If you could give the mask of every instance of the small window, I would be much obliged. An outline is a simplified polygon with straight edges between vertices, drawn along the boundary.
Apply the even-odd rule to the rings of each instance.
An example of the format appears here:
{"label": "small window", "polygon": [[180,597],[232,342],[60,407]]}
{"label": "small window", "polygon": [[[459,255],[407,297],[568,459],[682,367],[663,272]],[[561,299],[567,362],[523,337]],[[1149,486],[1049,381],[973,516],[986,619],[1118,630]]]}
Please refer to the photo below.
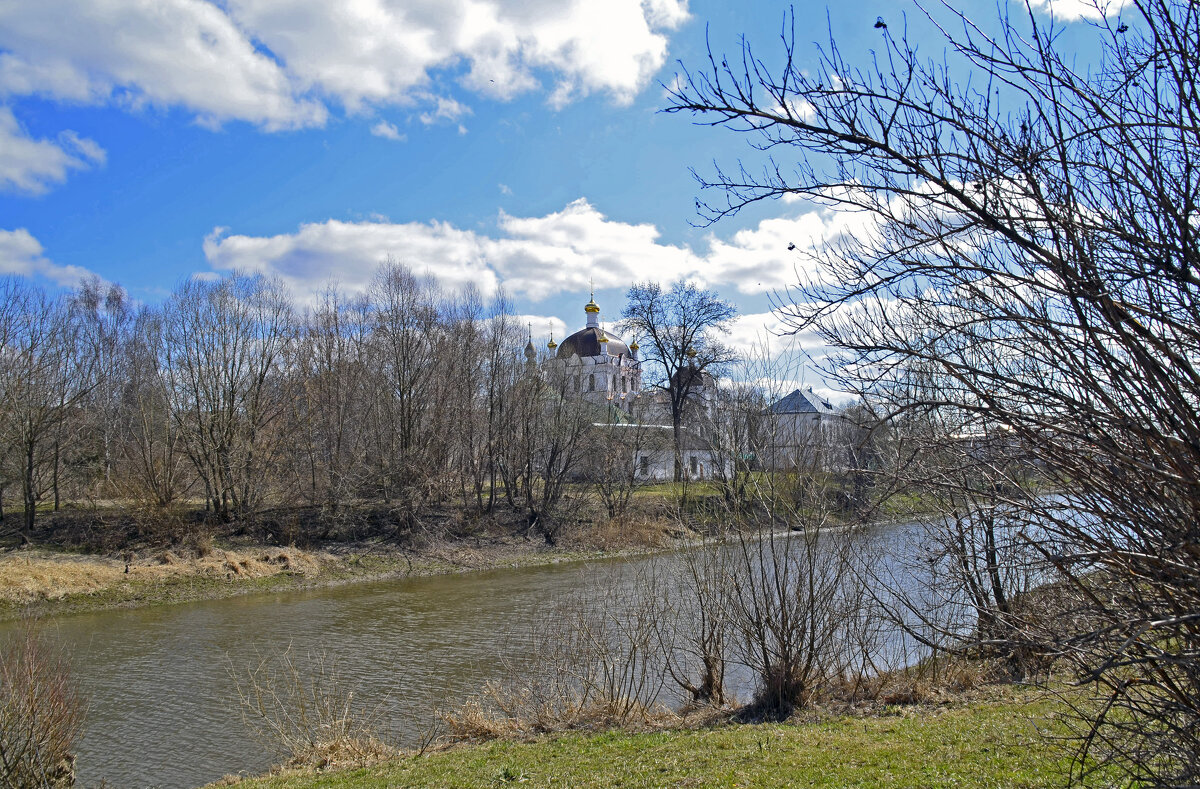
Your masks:
{"label": "small window", "polygon": [[640,467],[640,476],[648,476],[650,469],[650,457],[647,455],[641,455],[639,459]]}
{"label": "small window", "polygon": [[575,392],[578,393],[580,392],[581,384],[579,376],[573,376],[573,387]]}
{"label": "small window", "polygon": [[596,385],[595,374],[591,374],[589,377],[589,384],[588,391],[593,393],[596,389]]}
{"label": "small window", "polygon": [[699,465],[697,457],[691,455],[690,459],[690,472],[692,476],[697,476],[699,472]]}

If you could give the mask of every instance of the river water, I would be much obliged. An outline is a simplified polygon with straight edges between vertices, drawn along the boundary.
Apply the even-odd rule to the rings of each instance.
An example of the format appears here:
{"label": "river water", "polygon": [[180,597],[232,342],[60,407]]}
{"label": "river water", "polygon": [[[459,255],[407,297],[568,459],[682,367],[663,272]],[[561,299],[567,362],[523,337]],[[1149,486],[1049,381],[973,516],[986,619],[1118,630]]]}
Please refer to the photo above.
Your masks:
{"label": "river water", "polygon": [[[336,666],[343,685],[354,688],[359,698],[384,699],[385,717],[396,725],[394,733],[411,743],[434,721],[434,710],[449,709],[502,673],[504,659],[520,659],[525,646],[519,636],[555,602],[591,584],[630,584],[648,566],[679,560],[663,556],[620,561],[574,563],[352,585],[328,589],[69,616],[54,620],[49,627],[71,650],[76,674],[89,703],[84,732],[77,745],[77,775],[83,787],[105,782],[114,787],[194,787],[237,771],[261,772],[279,758],[247,733],[230,675],[288,648],[301,661],[318,652]],[[906,543],[912,527],[896,526],[867,538],[883,564],[893,564],[895,547]],[[921,579],[905,577],[901,583],[919,586]]]}

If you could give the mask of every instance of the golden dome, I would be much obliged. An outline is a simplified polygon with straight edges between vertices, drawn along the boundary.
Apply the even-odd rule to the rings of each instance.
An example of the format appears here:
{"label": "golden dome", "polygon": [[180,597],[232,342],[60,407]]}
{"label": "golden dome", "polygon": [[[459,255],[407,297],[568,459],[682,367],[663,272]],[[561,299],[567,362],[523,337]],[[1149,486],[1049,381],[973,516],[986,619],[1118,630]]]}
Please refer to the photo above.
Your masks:
{"label": "golden dome", "polygon": [[635,338],[635,340],[630,344],[629,348],[631,351],[636,353],[640,347]]}
{"label": "golden dome", "polygon": [[600,308],[594,301],[593,297],[585,306],[585,312],[590,313],[600,313]]}

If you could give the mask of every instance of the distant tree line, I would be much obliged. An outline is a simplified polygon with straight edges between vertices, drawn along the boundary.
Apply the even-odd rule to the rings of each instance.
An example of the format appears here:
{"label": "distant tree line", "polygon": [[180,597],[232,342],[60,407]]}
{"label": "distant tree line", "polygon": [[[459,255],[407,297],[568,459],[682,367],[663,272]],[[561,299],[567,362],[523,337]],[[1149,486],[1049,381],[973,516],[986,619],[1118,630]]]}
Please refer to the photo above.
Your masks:
{"label": "distant tree line", "polygon": [[[654,397],[639,398],[633,414],[583,401],[569,384],[521,352],[529,338],[502,295],[487,302],[471,288],[451,294],[397,262],[388,262],[363,294],[348,295],[332,287],[300,305],[274,280],[249,273],[183,281],[161,305],[134,304],[122,288],[93,278],[66,292],[52,293],[23,278],[0,279],[0,517],[8,537],[34,539],[40,516],[67,507],[104,513],[189,514],[215,524],[244,523],[273,510],[307,508],[305,527],[318,536],[372,507],[385,508],[388,529],[416,529],[430,506],[451,506],[460,513],[502,513],[554,543],[572,499],[586,498],[609,518],[620,518],[631,505],[639,455],[676,456],[677,480],[687,476],[680,460],[681,428],[706,452],[705,475],[728,498],[745,494],[745,481],[776,439],[765,416],[769,399],[761,383],[709,388],[703,408],[694,403],[695,370],[729,371],[734,355],[713,336],[733,312],[713,294],[680,282],[655,294],[716,305],[717,319],[703,322],[692,309],[637,314],[644,336],[659,337],[646,379],[661,388],[659,415],[644,412]],[[630,304],[641,305],[648,286],[634,286]],[[128,537],[114,534],[97,542],[114,548]]]}
{"label": "distant tree line", "polygon": [[527,337],[501,297],[486,303],[473,289],[451,295],[398,263],[383,264],[367,293],[351,297],[332,287],[301,307],[272,279],[248,274],[184,281],[162,305],[134,305],[121,288],[93,279],[56,296],[22,278],[0,279],[0,518],[28,537],[41,510],[60,510],[66,504],[118,502],[143,508],[202,507],[211,520],[230,522],[283,503],[309,506],[332,518],[362,501],[385,503],[401,523],[412,520],[427,502],[451,500],[481,513],[503,504],[523,511],[534,526],[560,501],[566,477],[583,471],[583,433],[597,420],[596,408],[567,397],[532,372],[519,352]]}

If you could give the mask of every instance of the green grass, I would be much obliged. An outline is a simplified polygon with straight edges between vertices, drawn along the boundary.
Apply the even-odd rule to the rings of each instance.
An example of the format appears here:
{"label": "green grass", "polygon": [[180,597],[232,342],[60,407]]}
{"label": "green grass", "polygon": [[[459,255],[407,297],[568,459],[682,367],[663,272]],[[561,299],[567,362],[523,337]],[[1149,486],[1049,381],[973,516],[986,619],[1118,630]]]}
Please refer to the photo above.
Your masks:
{"label": "green grass", "polygon": [[1069,764],[1068,754],[1039,734],[1040,729],[1055,730],[1056,703],[1017,693],[1004,698],[953,708],[917,708],[875,717],[839,717],[817,723],[720,726],[703,730],[642,733],[565,734],[532,742],[497,741],[418,756],[403,757],[374,767],[319,773],[291,773],[240,784],[255,789],[412,787],[641,787],[1062,787]]}

